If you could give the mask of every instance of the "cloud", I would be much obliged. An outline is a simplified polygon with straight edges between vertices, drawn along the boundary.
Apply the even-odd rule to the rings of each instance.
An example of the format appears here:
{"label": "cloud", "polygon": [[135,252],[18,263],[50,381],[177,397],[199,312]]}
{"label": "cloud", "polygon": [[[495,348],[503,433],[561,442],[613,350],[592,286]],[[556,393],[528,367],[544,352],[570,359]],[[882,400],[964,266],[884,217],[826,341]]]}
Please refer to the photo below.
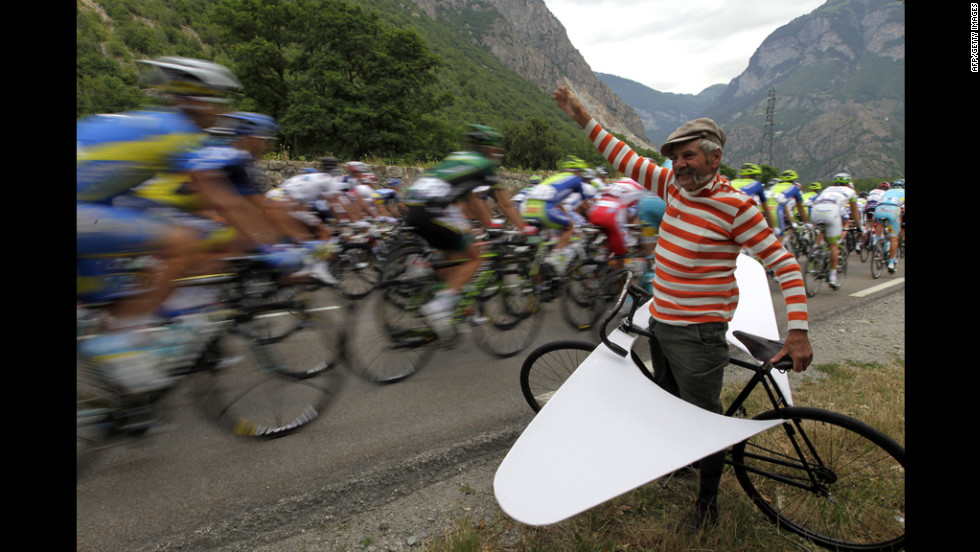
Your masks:
{"label": "cloud", "polygon": [[691,0],[679,3],[675,0],[543,0],[549,9],[563,24],[571,41],[594,71],[612,74],[642,83],[660,91],[695,94],[712,84],[727,83],[744,71],[751,56],[771,32],[820,6],[826,0]]}

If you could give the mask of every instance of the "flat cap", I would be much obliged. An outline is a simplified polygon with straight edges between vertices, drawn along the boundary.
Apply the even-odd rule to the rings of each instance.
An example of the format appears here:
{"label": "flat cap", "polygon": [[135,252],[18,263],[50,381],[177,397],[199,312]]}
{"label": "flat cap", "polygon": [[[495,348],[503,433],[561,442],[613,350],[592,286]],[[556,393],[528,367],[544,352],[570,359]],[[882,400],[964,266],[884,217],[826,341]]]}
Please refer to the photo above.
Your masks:
{"label": "flat cap", "polygon": [[700,138],[707,139],[723,147],[727,139],[726,132],[710,118],[698,118],[683,124],[679,128],[669,135],[667,141],[660,147],[660,153],[669,157],[675,144],[685,142],[693,139]]}

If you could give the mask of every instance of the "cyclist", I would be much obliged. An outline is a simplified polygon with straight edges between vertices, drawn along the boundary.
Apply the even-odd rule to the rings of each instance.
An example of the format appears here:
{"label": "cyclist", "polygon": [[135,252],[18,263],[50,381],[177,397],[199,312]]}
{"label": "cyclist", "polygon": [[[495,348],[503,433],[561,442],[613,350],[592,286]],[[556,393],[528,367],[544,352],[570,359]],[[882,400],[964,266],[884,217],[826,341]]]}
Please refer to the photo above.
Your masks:
{"label": "cyclist", "polygon": [[407,209],[406,222],[434,248],[442,252],[448,260],[464,260],[439,275],[446,287],[438,291],[434,299],[421,307],[420,311],[441,338],[453,337],[452,315],[459,300],[462,288],[470,281],[481,265],[481,248],[474,240],[468,214],[477,212],[472,203],[480,201],[473,193],[473,189],[483,186],[495,186],[498,182],[497,171],[503,152],[501,135],[489,127],[471,124],[464,136],[467,143],[467,150],[452,153],[441,162],[422,174],[405,190],[402,200]]}
{"label": "cyclist", "polygon": [[372,197],[372,201],[375,208],[381,216],[387,218],[386,222],[393,223],[400,219],[402,215],[400,208],[400,199],[397,191],[401,184],[400,179],[390,178],[386,182],[386,186],[374,190]]}
{"label": "cyclist", "polygon": [[900,232],[904,235],[905,189],[905,183],[904,178],[893,182],[891,188],[882,197],[874,212],[875,219],[884,222],[884,231],[889,239],[890,255],[887,266],[890,274],[894,273],[896,269],[899,239]]}
{"label": "cyclist", "polygon": [[883,195],[891,188],[891,184],[888,182],[882,182],[874,189],[868,192],[867,198],[867,202],[865,206],[864,216],[866,225],[873,225],[874,219],[874,213],[876,208],[880,202]]}
{"label": "cyclist", "polygon": [[818,196],[822,189],[822,184],[819,182],[811,182],[808,186],[808,190],[802,194],[804,206],[807,210],[808,216],[812,217],[812,202],[814,198]]}
{"label": "cyclist", "polygon": [[773,216],[769,213],[769,206],[765,192],[765,185],[758,180],[762,173],[761,169],[758,165],[751,163],[743,163],[740,169],[740,178],[731,181],[732,187],[745,193],[750,196],[757,205],[771,226]]}
{"label": "cyclist", "polygon": [[768,204],[775,220],[772,226],[778,236],[781,236],[784,244],[792,231],[792,223],[796,220],[793,214],[794,210],[805,223],[810,223],[809,218],[803,205],[801,187],[797,181],[798,177],[796,171],[786,170],[779,174],[779,180],[772,184],[768,190]]}
{"label": "cyclist", "polygon": [[587,211],[593,197],[597,195],[598,190],[581,176],[583,171],[589,167],[584,161],[574,156],[569,156],[561,163],[561,171],[545,179],[528,191],[522,206],[522,213],[527,220],[536,220],[543,227],[562,231],[552,253],[545,261],[555,267],[557,273],[562,274],[570,257],[569,245],[574,228],[575,210]]}
{"label": "cyclist", "polygon": [[[122,114],[96,115],[78,121],[76,130],[77,150],[76,207],[77,234],[78,298],[86,302],[118,299],[107,308],[112,320],[103,335],[80,343],[79,352],[126,392],[136,394],[157,390],[170,385],[172,378],[158,369],[160,357],[141,329],[155,324],[155,314],[174,289],[173,282],[197,265],[199,232],[145,210],[114,204],[114,200],[151,178],[184,184],[205,198],[207,208],[213,209],[254,246],[275,243],[280,234],[261,216],[254,216],[257,210],[234,193],[228,193],[224,173],[189,165],[190,154],[204,144],[208,136],[203,129],[213,126],[229,94],[242,87],[232,72],[225,67],[209,61],[178,57],[161,57],[150,60],[139,60],[150,68],[150,85],[175,103],[173,109],[139,110]],[[86,277],[104,254],[145,251],[157,257],[145,277],[127,297],[113,297],[114,290],[104,279]]]}
{"label": "cyclist", "polygon": [[336,158],[330,157],[325,157],[320,160],[319,169],[308,168],[301,171],[298,175],[291,177],[284,181],[280,187],[284,195],[288,197],[298,208],[293,210],[294,215],[314,231],[319,239],[324,240],[330,239],[333,233],[328,224],[335,217],[330,205],[327,200],[328,193],[332,190],[336,176],[333,172],[337,162]]}
{"label": "cyclist", "polygon": [[610,251],[614,257],[609,261],[614,268],[621,268],[623,264],[623,257],[627,251],[626,229],[624,227],[630,220],[635,218],[636,208],[639,200],[650,193],[631,178],[623,178],[607,186],[595,197],[591,207],[587,213],[587,220],[605,233]]}
{"label": "cyclist", "polygon": [[848,209],[853,221],[861,221],[857,208],[857,196],[854,190],[850,175],[846,173],[840,173],[835,176],[832,184],[818,195],[813,201],[813,221],[826,224],[824,239],[828,242],[830,249],[830,267],[829,282],[835,289],[839,289],[837,269],[839,262],[839,241],[842,235],[844,219],[841,213],[843,209]]}

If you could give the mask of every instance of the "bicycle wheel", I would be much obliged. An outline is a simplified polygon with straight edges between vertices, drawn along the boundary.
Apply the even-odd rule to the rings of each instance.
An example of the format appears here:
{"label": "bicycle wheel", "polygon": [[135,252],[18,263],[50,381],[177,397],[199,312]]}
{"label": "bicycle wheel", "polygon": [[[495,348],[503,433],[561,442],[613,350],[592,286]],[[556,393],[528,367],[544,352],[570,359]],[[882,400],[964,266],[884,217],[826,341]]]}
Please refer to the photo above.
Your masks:
{"label": "bicycle wheel", "polygon": [[409,377],[426,364],[432,356],[437,336],[428,326],[419,312],[419,307],[432,297],[434,272],[402,280],[395,284],[390,281],[381,282],[378,292],[352,306],[346,319],[348,334],[346,345],[346,358],[349,368],[363,378],[376,383],[393,383]]}
{"label": "bicycle wheel", "polygon": [[337,280],[336,288],[346,297],[350,299],[361,299],[373,291],[381,278],[381,268],[369,244],[363,243],[344,243],[337,257],[330,265],[330,270]]}
{"label": "bicycle wheel", "polygon": [[846,277],[848,264],[848,259],[849,255],[844,255],[842,250],[838,257],[837,280],[837,288],[835,289],[839,289],[843,284]]}
{"label": "bicycle wheel", "polygon": [[493,282],[486,287],[495,290],[477,303],[478,316],[472,328],[473,337],[480,348],[500,358],[506,358],[521,352],[535,340],[542,326],[541,304],[530,281],[514,271],[509,271],[505,269],[497,274]]}
{"label": "bicycle wheel", "polygon": [[560,304],[560,309],[565,320],[574,328],[580,331],[584,331],[594,326],[619,291],[618,278],[610,280],[610,275],[619,275],[626,270],[622,269],[612,273],[608,272],[608,266],[593,260],[586,260],[569,270],[566,276],[566,281]]}
{"label": "bicycle wheel", "polygon": [[860,258],[862,263],[867,262],[870,257],[871,253],[871,242],[870,238],[868,234],[863,234],[861,239],[861,243]]}
{"label": "bicycle wheel", "polygon": [[[221,426],[227,428],[237,435],[252,438],[274,438],[290,434],[312,423],[323,415],[343,387],[344,379],[339,370],[332,369],[340,359],[343,336],[340,332],[339,309],[314,307],[297,309],[267,309],[252,319],[234,323],[207,347],[199,360],[205,382],[197,387],[206,413]],[[255,329],[267,321],[279,319],[289,326],[288,331],[276,331],[273,338],[265,338]]]}
{"label": "bicycle wheel", "polygon": [[121,409],[118,392],[98,375],[93,365],[78,357],[76,363],[77,378],[76,383],[76,462],[77,475],[83,472],[93,461],[98,451],[102,450],[110,440],[114,426],[117,425],[117,416]]}
{"label": "bicycle wheel", "polygon": [[887,262],[885,251],[884,240],[879,240],[874,246],[872,250],[870,268],[872,277],[877,280],[881,275],[884,268]]}
{"label": "bicycle wheel", "polygon": [[732,451],[732,462],[738,481],[757,507],[777,525],[819,545],[836,550],[885,551],[903,549],[905,536],[905,452],[902,446],[869,425],[838,413],[806,407],[789,407],[765,412],[755,418],[760,420],[785,419],[784,423],[736,445]]}
{"label": "bicycle wheel", "polygon": [[538,412],[557,390],[598,345],[586,341],[570,340],[559,340],[542,345],[531,352],[523,362],[520,374],[521,389],[524,397],[533,411]]}
{"label": "bicycle wheel", "polygon": [[812,251],[809,255],[802,257],[800,262],[803,273],[804,285],[807,297],[813,297],[818,293],[821,285],[820,279],[820,275],[822,267],[822,260],[820,254]]}

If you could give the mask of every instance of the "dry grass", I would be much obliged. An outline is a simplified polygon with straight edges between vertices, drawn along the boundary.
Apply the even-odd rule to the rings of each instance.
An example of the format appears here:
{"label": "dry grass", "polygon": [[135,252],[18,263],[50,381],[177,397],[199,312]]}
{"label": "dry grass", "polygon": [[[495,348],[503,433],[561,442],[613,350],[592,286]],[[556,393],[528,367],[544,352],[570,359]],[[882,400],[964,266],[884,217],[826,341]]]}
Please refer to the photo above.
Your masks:
{"label": "dry grass", "polygon": [[[670,531],[669,524],[680,517],[691,505],[697,490],[697,478],[666,478],[655,481],[564,522],[546,527],[527,527],[500,514],[494,522],[465,518],[457,521],[453,532],[424,543],[422,550],[429,552],[656,552],[785,552],[816,551],[822,549],[777,529],[748,500],[731,470],[726,468],[719,497],[721,513],[718,525],[699,535],[676,534]],[[883,431],[904,446],[905,440],[905,369],[903,360],[896,359],[886,365],[845,363],[812,367],[828,374],[824,379],[800,384],[793,392],[795,405],[825,408],[855,417]],[[723,396],[727,404],[740,388],[725,389]],[[761,404],[749,407],[750,414],[769,409]],[[764,398],[757,392],[755,398]]]}

